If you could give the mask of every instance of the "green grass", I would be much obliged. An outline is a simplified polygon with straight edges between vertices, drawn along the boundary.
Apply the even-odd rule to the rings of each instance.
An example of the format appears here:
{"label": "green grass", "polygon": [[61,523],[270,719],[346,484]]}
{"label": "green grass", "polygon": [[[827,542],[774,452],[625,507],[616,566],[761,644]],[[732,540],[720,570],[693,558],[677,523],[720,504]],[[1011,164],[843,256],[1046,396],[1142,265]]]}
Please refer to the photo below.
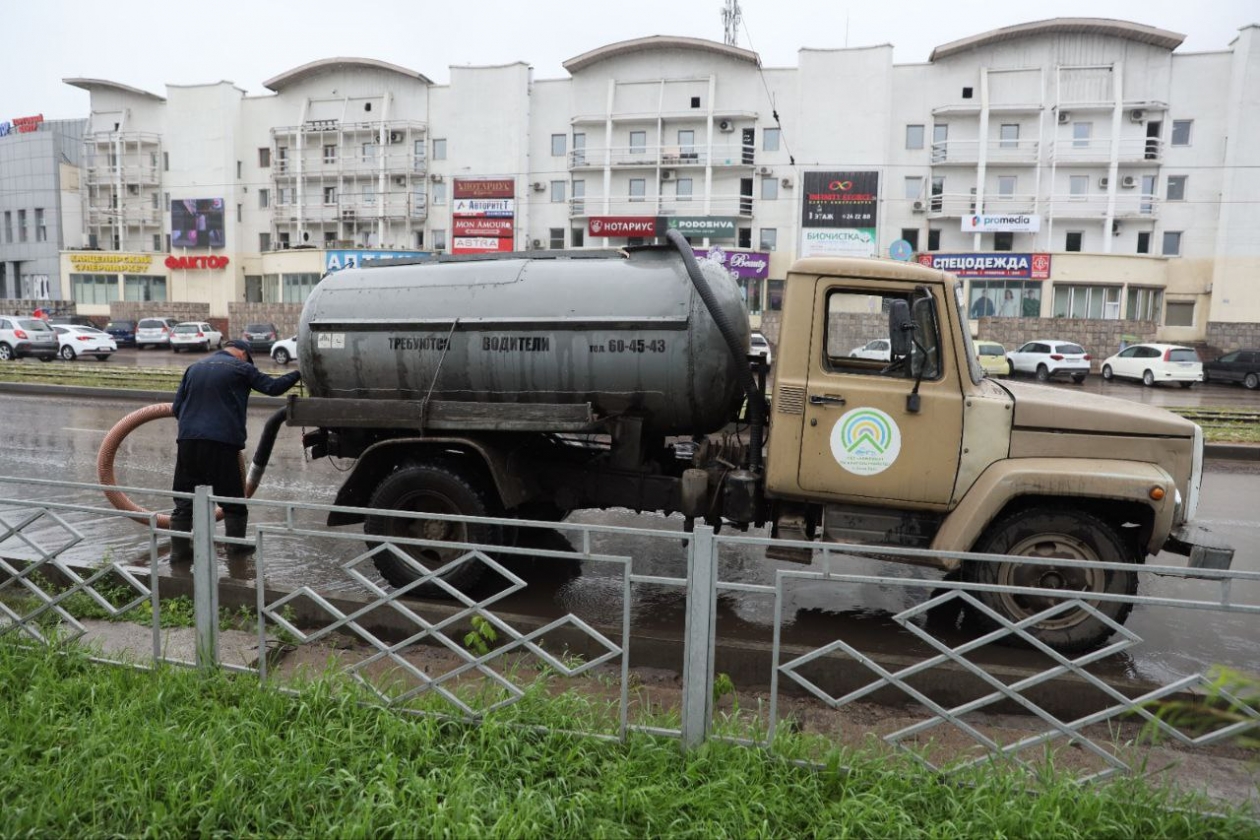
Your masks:
{"label": "green grass", "polygon": [[[305,837],[813,837],[1256,837],[1257,826],[1240,817],[1207,817],[1168,806],[1186,804],[1134,781],[1084,789],[1049,773],[1028,796],[1026,777],[998,768],[955,785],[908,762],[831,752],[826,770],[804,769],[759,750],[714,743],[684,755],[673,741],[638,735],[618,744],[512,726],[518,707],[491,716],[479,726],[408,717],[364,706],[354,688],[329,676],[305,685],[296,697],[260,687],[251,679],[171,669],[150,672],[90,664],[81,652],[30,650],[0,642],[0,836]],[[545,673],[531,689],[530,718],[559,729],[606,713],[595,700],[569,692],[548,699]],[[792,754],[792,735],[781,746]]]}

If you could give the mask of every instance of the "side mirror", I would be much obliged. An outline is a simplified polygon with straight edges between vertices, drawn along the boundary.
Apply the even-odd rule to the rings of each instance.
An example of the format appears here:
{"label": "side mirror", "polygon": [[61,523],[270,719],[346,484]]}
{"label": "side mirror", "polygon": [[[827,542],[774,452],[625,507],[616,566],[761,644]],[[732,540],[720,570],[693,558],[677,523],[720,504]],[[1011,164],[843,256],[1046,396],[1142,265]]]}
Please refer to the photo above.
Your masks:
{"label": "side mirror", "polygon": [[913,328],[913,323],[908,302],[901,299],[893,299],[890,304],[888,317],[890,346],[892,358],[904,357],[910,353],[911,345],[910,332]]}

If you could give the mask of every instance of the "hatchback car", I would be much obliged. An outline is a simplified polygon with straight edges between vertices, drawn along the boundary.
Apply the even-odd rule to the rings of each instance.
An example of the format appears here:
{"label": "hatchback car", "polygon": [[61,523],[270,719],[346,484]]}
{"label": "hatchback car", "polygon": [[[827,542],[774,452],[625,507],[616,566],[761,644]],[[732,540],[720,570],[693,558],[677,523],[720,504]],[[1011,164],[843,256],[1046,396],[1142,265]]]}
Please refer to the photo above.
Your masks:
{"label": "hatchback car", "polygon": [[67,361],[72,361],[80,355],[92,355],[101,361],[107,360],[117,348],[115,340],[107,333],[95,328],[70,325],[53,325],[53,329],[57,334],[59,346],[58,356]]}
{"label": "hatchback car", "polygon": [[1039,340],[1029,342],[1008,355],[1012,373],[1033,374],[1038,381],[1048,381],[1054,377],[1070,377],[1075,384],[1082,384],[1090,371],[1090,355],[1080,346],[1074,343],[1058,340]]}
{"label": "hatchback car", "polygon": [[1164,344],[1138,344],[1128,347],[1105,360],[1102,369],[1103,378],[1109,381],[1116,377],[1139,379],[1148,387],[1161,382],[1177,382],[1182,388],[1189,388],[1203,379],[1203,368],[1196,351],[1191,348]]}
{"label": "hatchback car", "polygon": [[128,319],[112,320],[107,323],[105,330],[115,341],[118,347],[135,347],[136,341],[137,321]]}
{"label": "hatchback car", "polygon": [[279,334],[274,324],[268,323],[248,324],[242,333],[242,338],[250,344],[252,353],[268,353],[278,338]]}
{"label": "hatchback car", "polygon": [[997,342],[983,341],[975,341],[977,360],[987,376],[1008,376],[1011,372],[1011,366],[1004,346]]}
{"label": "hatchback car", "polygon": [[297,336],[275,342],[270,354],[273,360],[279,364],[284,365],[297,358]]}
{"label": "hatchback car", "polygon": [[183,350],[197,349],[203,351],[207,351],[212,347],[218,348],[222,346],[223,340],[222,333],[216,330],[207,322],[183,322],[174,327],[169,339],[171,349],[176,352]]}
{"label": "hatchback car", "polygon": [[850,358],[854,358],[887,361],[891,361],[891,345],[889,339],[877,339],[869,342],[865,345],[851,349],[849,354]]}
{"label": "hatchback car", "polygon": [[0,361],[7,361],[24,357],[34,357],[44,361],[49,361],[56,357],[58,347],[56,333],[43,319],[18,317],[0,317]]}
{"label": "hatchback car", "polygon": [[142,350],[148,347],[167,348],[170,343],[170,334],[178,322],[173,318],[161,317],[159,318],[143,318],[138,323],[136,333],[136,345],[138,349]]}
{"label": "hatchback car", "polygon": [[765,336],[758,332],[752,332],[750,340],[750,354],[763,356],[768,368],[772,363],[773,357],[772,350],[768,341]]}
{"label": "hatchback car", "polygon": [[1215,360],[1203,363],[1203,382],[1241,382],[1247,389],[1254,390],[1260,387],[1260,349],[1242,349],[1224,355]]}

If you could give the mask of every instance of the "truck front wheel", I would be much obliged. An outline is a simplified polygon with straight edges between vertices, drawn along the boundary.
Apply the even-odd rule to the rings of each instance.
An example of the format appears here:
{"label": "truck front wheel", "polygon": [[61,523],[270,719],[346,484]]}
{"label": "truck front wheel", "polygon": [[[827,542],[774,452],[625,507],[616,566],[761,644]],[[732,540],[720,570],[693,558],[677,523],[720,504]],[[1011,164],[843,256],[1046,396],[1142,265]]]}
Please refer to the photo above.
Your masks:
{"label": "truck front wheel", "polygon": [[[1070,509],[1034,508],[1008,515],[992,525],[975,545],[975,552],[1052,559],[1057,558],[1118,563],[1134,562],[1134,554],[1114,528],[1092,514]],[[965,578],[973,582],[1014,587],[1069,590],[1115,595],[1134,595],[1137,590],[1137,575],[1132,572],[1010,562],[997,563],[970,561],[964,567]],[[1115,631],[1112,625],[1080,607],[1057,613],[1028,628],[1028,632],[1052,648],[1067,653],[1088,650],[1102,643]],[[987,606],[1013,622],[1021,621],[1062,602],[1053,596],[1012,591],[984,592],[974,594]],[[1118,625],[1123,625],[1133,605],[1111,601],[1091,600],[1083,602]],[[1017,636],[1006,636],[1004,643],[1021,644]]]}
{"label": "truck front wheel", "polygon": [[[382,509],[469,516],[492,516],[488,498],[478,485],[447,464],[422,464],[401,468],[390,475],[374,490],[369,507]],[[421,539],[490,545],[502,543],[501,527],[427,518],[401,518],[375,514],[366,517],[364,533],[384,537]],[[432,572],[467,553],[465,548],[409,545],[398,545],[400,549]],[[421,575],[394,553],[386,551],[376,554],[373,561],[382,577],[393,586],[402,587],[418,579]],[[463,591],[475,584],[486,569],[478,559],[467,559],[439,576],[453,588]],[[436,584],[425,584],[416,590],[416,594],[433,595],[450,594]],[[379,545],[380,541],[368,540],[370,548]]]}

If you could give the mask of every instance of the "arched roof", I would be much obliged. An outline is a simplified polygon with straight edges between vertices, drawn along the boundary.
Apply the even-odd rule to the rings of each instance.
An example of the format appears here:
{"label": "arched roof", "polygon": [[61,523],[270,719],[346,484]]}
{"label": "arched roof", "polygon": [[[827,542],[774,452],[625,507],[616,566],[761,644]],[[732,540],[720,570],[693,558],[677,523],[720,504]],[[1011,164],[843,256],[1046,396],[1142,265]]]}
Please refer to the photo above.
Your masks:
{"label": "arched roof", "polygon": [[709,52],[760,66],[760,60],[758,54],[750,50],[703,39],[686,37],[657,35],[619,42],[603,46],[579,55],[564,62],[563,67],[572,74],[598,62],[646,50],[696,50]]}
{"label": "arched roof", "polygon": [[165,101],[164,97],[144,90],[108,80],[76,77],[77,78],[64,78],[62,82],[91,92],[95,90],[110,90],[148,98],[158,101]]}
{"label": "arched roof", "polygon": [[286,87],[323,72],[344,69],[359,69],[382,70],[394,73],[432,85],[431,80],[416,71],[376,59],[349,57],[333,57],[310,62],[280,74],[262,83],[266,88],[278,92]]}
{"label": "arched roof", "polygon": [[928,60],[934,61],[973,49],[1011,40],[1044,35],[1102,35],[1120,38],[1173,50],[1185,40],[1185,35],[1132,22],[1102,18],[1055,18],[1009,26],[974,35],[945,44],[934,49]]}

